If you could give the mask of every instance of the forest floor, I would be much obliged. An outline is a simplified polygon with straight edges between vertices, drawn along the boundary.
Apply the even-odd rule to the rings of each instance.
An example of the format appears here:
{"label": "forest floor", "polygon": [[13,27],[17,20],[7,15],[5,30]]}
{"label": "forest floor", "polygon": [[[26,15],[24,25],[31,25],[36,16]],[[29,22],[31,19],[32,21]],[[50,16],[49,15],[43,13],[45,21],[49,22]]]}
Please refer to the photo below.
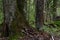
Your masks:
{"label": "forest floor", "polygon": [[32,35],[34,36],[31,35],[27,35],[24,37],[20,39],[17,40],[60,40],[60,36],[53,35],[55,36],[50,35],[47,33],[40,33],[42,32]]}
{"label": "forest floor", "polygon": [[0,40],[60,40],[60,36],[54,35],[52,35],[44,31],[38,31],[31,28],[32,29],[28,28],[25,28],[24,31],[22,29],[22,33],[24,33],[24,37],[21,37],[19,34],[17,39],[12,39],[14,38],[10,39],[9,37],[4,37],[0,38]]}
{"label": "forest floor", "polygon": [[[54,37],[49,34],[45,32],[37,32],[35,33],[26,35],[23,37],[17,37],[19,38],[15,40],[60,40],[60,36],[58,36],[54,35]],[[8,37],[3,38],[5,37],[1,38],[0,39],[1,40],[9,40]],[[11,38],[10,40],[12,40]]]}

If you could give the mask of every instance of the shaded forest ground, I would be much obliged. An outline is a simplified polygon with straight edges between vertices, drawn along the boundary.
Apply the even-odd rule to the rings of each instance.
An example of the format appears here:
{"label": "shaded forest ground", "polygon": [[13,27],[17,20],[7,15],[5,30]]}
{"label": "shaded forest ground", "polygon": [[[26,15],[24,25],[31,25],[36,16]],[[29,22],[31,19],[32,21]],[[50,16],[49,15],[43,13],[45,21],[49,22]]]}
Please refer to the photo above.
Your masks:
{"label": "shaded forest ground", "polygon": [[[30,32],[24,35],[24,37],[22,37],[18,35],[16,36],[15,34],[15,37],[9,38],[10,37],[6,38],[7,37],[3,38],[5,37],[1,38],[0,39],[1,40],[53,40],[51,35],[45,32],[39,31],[41,32],[36,32],[36,30],[34,34],[30,29]],[[58,36],[54,35],[54,40],[60,40],[60,36]],[[31,34],[31,32],[32,32],[32,33]]]}

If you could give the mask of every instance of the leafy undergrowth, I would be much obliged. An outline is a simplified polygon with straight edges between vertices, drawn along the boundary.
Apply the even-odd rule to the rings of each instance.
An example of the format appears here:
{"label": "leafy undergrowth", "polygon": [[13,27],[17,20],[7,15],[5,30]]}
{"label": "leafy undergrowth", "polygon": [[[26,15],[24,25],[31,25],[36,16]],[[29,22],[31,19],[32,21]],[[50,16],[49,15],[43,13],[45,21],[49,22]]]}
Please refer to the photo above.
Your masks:
{"label": "leafy undergrowth", "polygon": [[55,21],[52,23],[49,24],[53,24],[48,26],[44,25],[42,28],[44,31],[50,33],[48,34],[53,34],[59,36],[60,34],[60,21]]}
{"label": "leafy undergrowth", "polygon": [[[23,37],[18,34],[16,34],[12,36],[10,36],[9,40],[48,40],[52,37],[47,33],[42,31],[38,32],[39,31],[34,31],[28,30],[27,32]],[[29,32],[28,33],[28,31],[29,31]]]}
{"label": "leafy undergrowth", "polygon": [[[47,31],[41,30],[41,31],[38,31],[33,29],[33,30],[32,29],[26,29],[25,31],[22,31],[22,33],[21,33],[22,35],[16,34],[10,37],[10,39],[9,40],[52,40],[52,35],[55,40],[60,40],[60,36],[57,36],[57,35],[53,35],[48,32],[46,32]],[[24,35],[23,35],[24,34]]]}
{"label": "leafy undergrowth", "polygon": [[[52,40],[52,38],[50,34],[46,32],[40,31],[41,32],[36,32],[31,34],[27,34],[23,37],[14,36],[16,37],[11,39],[12,40]],[[60,37],[58,36],[54,36],[54,40],[60,40]]]}
{"label": "leafy undergrowth", "polygon": [[40,31],[35,31],[27,30],[26,34],[25,32],[23,37],[23,32],[21,33],[22,35],[17,34],[11,35],[8,39],[4,38],[6,39],[2,38],[0,39],[3,40],[1,39],[5,40],[52,40],[52,36],[53,36],[54,40],[60,40],[60,36],[58,36],[54,35],[54,36],[46,32],[42,31],[44,30]]}
{"label": "leafy undergrowth", "polygon": [[54,22],[59,28],[60,26],[60,21],[56,21]]}
{"label": "leafy undergrowth", "polygon": [[48,34],[53,34],[58,36],[59,34],[60,36],[60,28],[59,27],[51,28],[47,26],[44,26],[43,29],[44,31],[50,33]]}
{"label": "leafy undergrowth", "polygon": [[[25,28],[24,30],[22,30],[22,33],[20,35],[19,34],[15,34],[16,35],[10,36],[9,40],[53,40],[54,39],[54,40],[60,40],[60,28],[59,28],[60,26],[58,26],[58,25],[60,25],[60,24],[59,24],[60,22],[59,23],[58,22],[54,22],[54,26],[55,24],[58,24],[57,27],[48,27],[48,26],[45,26],[42,28],[42,31],[38,31],[34,29]],[[52,36],[53,36],[53,39],[52,39]]]}

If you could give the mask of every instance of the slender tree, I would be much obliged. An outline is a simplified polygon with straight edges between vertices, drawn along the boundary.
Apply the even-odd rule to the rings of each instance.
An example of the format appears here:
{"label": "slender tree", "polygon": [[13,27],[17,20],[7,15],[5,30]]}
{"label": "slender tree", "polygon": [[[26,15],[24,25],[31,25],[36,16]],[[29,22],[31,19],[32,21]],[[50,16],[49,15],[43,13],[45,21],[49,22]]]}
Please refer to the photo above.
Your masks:
{"label": "slender tree", "polygon": [[43,13],[44,7],[44,0],[36,0],[36,25],[37,29],[41,29],[39,28],[43,27],[44,18],[43,14],[45,13]]}

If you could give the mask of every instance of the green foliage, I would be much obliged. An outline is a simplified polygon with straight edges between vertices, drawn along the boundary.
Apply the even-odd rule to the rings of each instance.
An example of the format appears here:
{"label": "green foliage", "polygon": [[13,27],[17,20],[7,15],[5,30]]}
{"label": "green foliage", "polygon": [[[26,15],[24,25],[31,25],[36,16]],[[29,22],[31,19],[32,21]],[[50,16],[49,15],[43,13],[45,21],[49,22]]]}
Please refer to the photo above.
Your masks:
{"label": "green foliage", "polygon": [[15,35],[17,34],[11,36],[10,35],[9,40],[18,40],[19,35]]}
{"label": "green foliage", "polygon": [[59,25],[59,26],[56,26],[55,28],[47,26],[44,25],[42,28],[45,32],[47,32],[51,34],[60,35],[60,26],[60,21],[56,21],[55,20],[54,25]]}
{"label": "green foliage", "polygon": [[2,5],[2,3],[3,5],[2,0],[0,0],[0,24],[2,24],[3,20],[3,9]]}
{"label": "green foliage", "polygon": [[33,27],[35,27],[35,5],[34,0],[27,0],[27,15],[28,13],[27,18],[28,20],[30,25]]}
{"label": "green foliage", "polygon": [[56,21],[54,22],[59,28],[60,26],[60,21]]}
{"label": "green foliage", "polygon": [[3,14],[4,13],[0,12],[0,24],[2,24],[3,20]]}
{"label": "green foliage", "polygon": [[17,33],[14,34],[9,36],[9,40],[17,40],[23,37],[24,35],[21,31],[19,34]]}
{"label": "green foliage", "polygon": [[[51,34],[53,33],[53,34],[60,35],[60,21],[54,21],[52,22],[54,16],[54,14],[55,16],[60,16],[60,0],[58,0],[58,1],[54,0],[55,1],[55,4],[53,3],[53,0],[48,0],[48,1],[45,6],[46,8],[45,8],[45,11],[47,9],[47,11],[46,11],[48,15],[50,16],[50,14],[52,19],[49,21],[46,24],[48,24],[48,23],[52,23],[57,26],[55,28],[52,27],[51,29],[49,26],[45,26],[45,24],[42,29],[47,32]],[[56,11],[55,11],[55,7],[56,7]],[[55,12],[57,15],[55,15]],[[56,3],[58,4],[56,5]],[[57,7],[56,6],[57,6]]]}

